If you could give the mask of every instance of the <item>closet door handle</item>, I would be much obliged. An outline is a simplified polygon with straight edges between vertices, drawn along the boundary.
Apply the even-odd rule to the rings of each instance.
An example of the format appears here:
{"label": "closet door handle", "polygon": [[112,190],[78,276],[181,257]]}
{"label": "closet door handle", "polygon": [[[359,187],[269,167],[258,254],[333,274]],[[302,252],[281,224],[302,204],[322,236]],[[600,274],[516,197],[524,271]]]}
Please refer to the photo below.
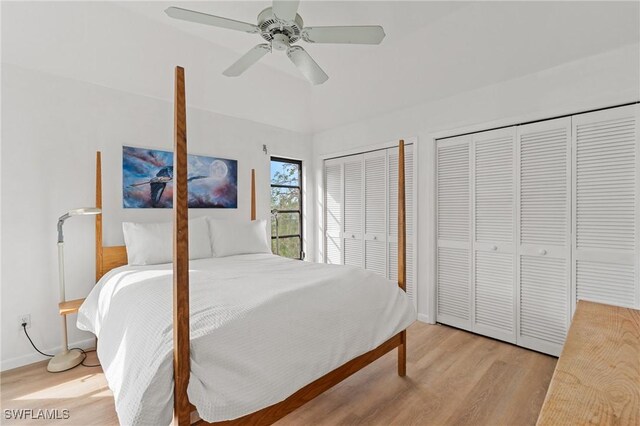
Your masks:
{"label": "closet door handle", "polygon": [[377,240],[377,236],[373,236],[373,240]]}
{"label": "closet door handle", "polygon": [[498,250],[498,246],[497,245],[493,245],[492,247],[491,245],[491,250],[496,251]]}
{"label": "closet door handle", "polygon": [[541,249],[537,252],[541,255],[545,255],[547,254],[547,250],[545,249]]}
{"label": "closet door handle", "polygon": [[351,236],[352,239],[355,239],[355,235],[353,233]]}

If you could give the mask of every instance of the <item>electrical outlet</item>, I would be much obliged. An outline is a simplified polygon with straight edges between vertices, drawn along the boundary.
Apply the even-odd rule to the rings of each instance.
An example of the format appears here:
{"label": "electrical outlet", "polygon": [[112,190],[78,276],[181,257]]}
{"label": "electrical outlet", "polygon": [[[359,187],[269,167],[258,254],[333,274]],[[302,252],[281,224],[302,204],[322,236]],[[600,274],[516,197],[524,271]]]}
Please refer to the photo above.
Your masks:
{"label": "electrical outlet", "polygon": [[26,328],[31,328],[31,318],[30,314],[23,314],[18,317],[20,326],[21,328],[23,323],[26,323]]}

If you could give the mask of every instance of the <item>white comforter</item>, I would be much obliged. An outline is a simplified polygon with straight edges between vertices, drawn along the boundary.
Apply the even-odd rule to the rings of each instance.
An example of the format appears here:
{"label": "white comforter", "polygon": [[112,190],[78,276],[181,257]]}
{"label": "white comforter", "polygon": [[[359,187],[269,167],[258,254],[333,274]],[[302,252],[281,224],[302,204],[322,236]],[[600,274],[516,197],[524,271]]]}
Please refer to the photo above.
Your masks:
{"label": "white comforter", "polygon": [[[301,262],[265,254],[196,260],[190,263],[191,375],[188,390],[189,398],[203,419],[211,422],[236,418],[281,401],[302,387],[350,360],[374,348],[413,322],[416,314],[408,298],[394,283],[375,274],[358,268]],[[121,424],[161,425],[170,423],[172,416],[172,277],[171,264],[142,267],[123,267],[115,269],[103,277],[80,308],[77,327],[93,332],[99,338],[98,355],[110,387],[114,394],[116,408]]]}

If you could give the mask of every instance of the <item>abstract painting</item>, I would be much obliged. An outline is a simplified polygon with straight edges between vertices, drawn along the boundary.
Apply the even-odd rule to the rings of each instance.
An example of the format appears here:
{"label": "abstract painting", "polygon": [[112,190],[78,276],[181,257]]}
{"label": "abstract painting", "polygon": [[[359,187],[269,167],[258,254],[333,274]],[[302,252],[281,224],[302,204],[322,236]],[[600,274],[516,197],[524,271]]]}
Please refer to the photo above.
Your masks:
{"label": "abstract painting", "polygon": [[[172,208],[173,194],[173,152],[123,146],[123,208]],[[189,208],[237,208],[237,161],[213,157],[194,155],[188,155],[188,202]]]}

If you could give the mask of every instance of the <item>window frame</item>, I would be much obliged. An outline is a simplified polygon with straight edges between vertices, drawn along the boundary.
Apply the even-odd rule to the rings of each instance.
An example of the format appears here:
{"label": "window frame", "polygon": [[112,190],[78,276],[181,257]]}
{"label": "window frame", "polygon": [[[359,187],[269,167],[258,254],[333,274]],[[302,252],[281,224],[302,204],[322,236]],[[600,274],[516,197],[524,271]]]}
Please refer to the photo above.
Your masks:
{"label": "window frame", "polygon": [[[290,238],[299,238],[299,245],[300,249],[298,258],[291,259],[304,260],[305,256],[305,253],[303,245],[303,210],[304,206],[303,185],[303,161],[295,159],[274,156],[270,156],[270,169],[273,162],[278,162],[283,163],[294,164],[298,166],[298,185],[291,185],[273,184],[270,177],[270,192],[273,188],[296,189],[299,191],[299,210],[279,210],[270,205],[270,211],[276,209],[278,214],[282,213],[287,214],[297,213],[299,216],[299,234],[278,235],[277,239]],[[271,241],[276,240],[276,236],[271,235]]]}

